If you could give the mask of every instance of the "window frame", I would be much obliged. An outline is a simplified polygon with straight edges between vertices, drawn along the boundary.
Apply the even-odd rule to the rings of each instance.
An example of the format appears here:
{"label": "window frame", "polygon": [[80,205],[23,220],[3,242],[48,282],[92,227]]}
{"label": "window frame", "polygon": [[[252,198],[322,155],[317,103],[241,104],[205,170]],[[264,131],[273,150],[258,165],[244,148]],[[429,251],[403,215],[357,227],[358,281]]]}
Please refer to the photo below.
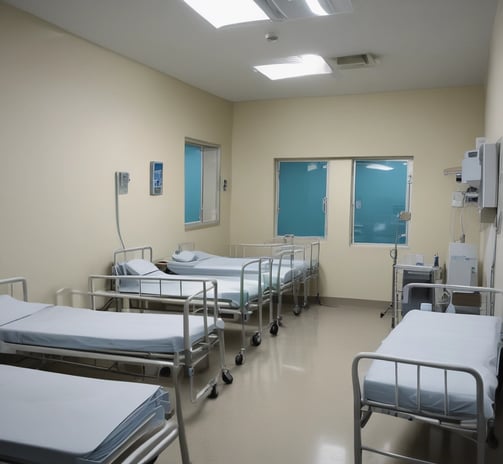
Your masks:
{"label": "window frame", "polygon": [[[221,149],[220,145],[204,142],[186,137],[184,144],[184,222],[185,230],[195,229],[213,226],[220,224],[220,183]],[[187,196],[191,194],[187,190],[187,146],[192,146],[198,148],[201,154],[200,177],[200,186],[199,213],[199,220],[186,222],[187,216]],[[214,155],[214,160],[209,158]]]}
{"label": "window frame", "polygon": [[[405,231],[405,240],[401,241],[397,237],[392,241],[380,242],[382,241],[363,241],[361,242],[355,241],[355,229],[356,193],[356,187],[357,163],[360,162],[374,163],[399,162],[407,163],[407,169],[405,183],[405,206],[402,211],[410,212],[411,198],[411,187],[413,179],[413,157],[381,157],[377,158],[371,157],[352,158],[352,181],[351,204],[350,237],[350,246],[383,246],[388,247],[394,245],[405,247],[409,246],[410,234],[410,230],[409,221],[404,221]],[[399,220],[397,215],[397,221]]]}

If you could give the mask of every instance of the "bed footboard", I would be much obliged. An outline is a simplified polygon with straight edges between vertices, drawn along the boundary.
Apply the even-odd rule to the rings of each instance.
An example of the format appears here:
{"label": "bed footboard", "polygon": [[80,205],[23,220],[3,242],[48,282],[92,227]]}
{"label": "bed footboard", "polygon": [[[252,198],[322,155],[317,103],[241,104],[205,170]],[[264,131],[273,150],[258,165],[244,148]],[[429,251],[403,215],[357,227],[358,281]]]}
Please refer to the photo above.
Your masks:
{"label": "bed footboard", "polygon": [[[476,464],[485,464],[485,448],[487,439],[492,433],[494,417],[487,418],[485,413],[484,394],[484,382],[478,371],[469,367],[465,366],[432,362],[420,362],[409,359],[389,356],[373,353],[360,353],[354,359],[352,365],[352,376],[354,403],[354,464],[361,464],[364,451],[416,463],[434,464],[430,461],[426,461],[402,455],[385,450],[364,445],[362,441],[362,430],[369,420],[374,412],[392,415],[399,418],[423,420],[456,431],[467,433],[473,436],[476,443]],[[454,373],[462,373],[470,376],[475,383],[474,410],[470,413],[464,413],[453,412],[450,402],[452,398],[450,393],[451,385],[448,377]],[[368,366],[369,362],[389,363],[394,373],[385,386],[388,390],[387,398],[379,397],[372,398],[367,392],[367,378],[363,364]],[[437,403],[435,407],[422,399],[432,395],[423,385],[423,380],[425,369],[433,369],[441,371],[444,384],[435,392]],[[415,399],[414,405],[402,400],[405,395],[400,379],[399,371],[402,366],[409,366],[416,371],[417,384],[413,388],[412,395]],[[411,397],[411,387],[408,385],[407,396]]]}

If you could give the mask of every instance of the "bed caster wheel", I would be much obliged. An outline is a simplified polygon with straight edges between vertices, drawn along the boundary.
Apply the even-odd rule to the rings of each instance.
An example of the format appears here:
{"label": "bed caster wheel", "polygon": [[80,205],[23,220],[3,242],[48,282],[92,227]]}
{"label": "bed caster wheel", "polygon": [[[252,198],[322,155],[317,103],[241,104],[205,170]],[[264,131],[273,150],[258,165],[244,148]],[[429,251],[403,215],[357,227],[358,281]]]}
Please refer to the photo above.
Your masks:
{"label": "bed caster wheel", "polygon": [[223,371],[222,372],[222,379],[224,383],[228,385],[233,383],[233,377],[229,370],[227,369]]}
{"label": "bed caster wheel", "polygon": [[218,393],[217,386],[215,383],[212,388],[210,394],[209,392],[208,398],[212,399],[216,399],[218,397]]}
{"label": "bed caster wheel", "polygon": [[301,308],[297,305],[295,307],[294,305],[293,311],[294,315],[299,316],[301,312]]}
{"label": "bed caster wheel", "polygon": [[495,433],[493,429],[490,429],[488,433],[487,439],[487,443],[488,445],[491,449],[495,449],[498,448],[499,443]]}
{"label": "bed caster wheel", "polygon": [[270,328],[270,334],[275,336],[276,335],[277,335],[279,330],[279,326],[277,322],[273,322]]}
{"label": "bed caster wheel", "polygon": [[261,334],[258,332],[252,336],[251,342],[253,346],[259,346],[261,343]]}
{"label": "bed caster wheel", "polygon": [[238,365],[242,365],[244,361],[244,357],[242,353],[238,353],[235,358],[235,364]]}
{"label": "bed caster wheel", "polygon": [[159,374],[160,377],[169,377],[171,375],[171,371],[170,368],[165,366],[160,369]]}

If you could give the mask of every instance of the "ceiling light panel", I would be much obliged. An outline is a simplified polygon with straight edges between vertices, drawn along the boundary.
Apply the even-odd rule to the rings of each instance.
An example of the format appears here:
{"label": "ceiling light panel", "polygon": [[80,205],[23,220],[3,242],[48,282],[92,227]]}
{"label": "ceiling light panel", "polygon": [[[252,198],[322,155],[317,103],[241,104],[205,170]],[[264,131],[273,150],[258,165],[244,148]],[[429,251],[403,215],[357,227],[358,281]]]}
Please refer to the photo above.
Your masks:
{"label": "ceiling light panel", "polygon": [[279,20],[298,19],[316,16],[323,16],[341,13],[348,13],[353,11],[351,0],[254,0],[267,14],[272,20]]}
{"label": "ceiling light panel", "polygon": [[279,21],[345,13],[353,11],[351,0],[210,0],[182,0],[189,6],[216,28],[242,23],[265,20],[275,20]]}
{"label": "ceiling light panel", "polygon": [[229,25],[262,20],[268,20],[269,18],[263,10],[252,0],[185,0],[183,1],[216,28],[218,28]]}
{"label": "ceiling light panel", "polygon": [[271,80],[276,80],[292,78],[313,75],[327,74],[332,72],[332,70],[325,60],[321,57],[317,55],[301,55],[287,58],[287,59],[279,63],[255,66],[254,68]]}

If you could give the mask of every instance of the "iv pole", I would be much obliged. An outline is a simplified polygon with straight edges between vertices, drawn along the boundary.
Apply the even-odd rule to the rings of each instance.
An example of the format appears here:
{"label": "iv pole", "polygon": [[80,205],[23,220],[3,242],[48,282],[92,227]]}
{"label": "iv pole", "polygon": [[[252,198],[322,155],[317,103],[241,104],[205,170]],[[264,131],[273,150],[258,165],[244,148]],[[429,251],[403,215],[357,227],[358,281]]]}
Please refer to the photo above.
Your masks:
{"label": "iv pole", "polygon": [[[397,263],[398,251],[398,240],[405,235],[398,235],[398,226],[399,224],[397,220],[395,237],[394,248],[390,250],[390,256],[393,262],[392,267],[392,290],[390,303],[385,311],[381,312],[380,317],[383,318],[391,309],[392,313],[392,318],[391,327],[394,328],[395,326],[395,313],[396,283],[396,273],[395,268]],[[411,220],[411,213],[408,211],[401,211],[398,215],[398,220],[406,222]]]}

